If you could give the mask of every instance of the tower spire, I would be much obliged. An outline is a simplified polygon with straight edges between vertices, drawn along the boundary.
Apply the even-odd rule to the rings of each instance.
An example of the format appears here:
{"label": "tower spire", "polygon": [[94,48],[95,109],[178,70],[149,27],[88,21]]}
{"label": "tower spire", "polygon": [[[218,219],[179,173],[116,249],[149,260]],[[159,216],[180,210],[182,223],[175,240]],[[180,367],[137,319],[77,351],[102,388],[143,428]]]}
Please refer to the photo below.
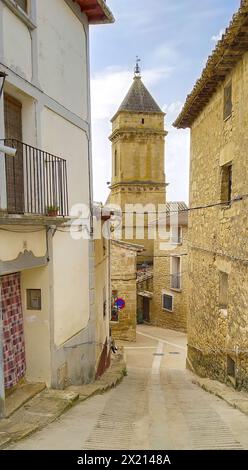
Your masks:
{"label": "tower spire", "polygon": [[141,61],[141,60],[137,55],[136,57],[136,62],[134,70],[134,78],[141,78],[141,68],[139,64]]}

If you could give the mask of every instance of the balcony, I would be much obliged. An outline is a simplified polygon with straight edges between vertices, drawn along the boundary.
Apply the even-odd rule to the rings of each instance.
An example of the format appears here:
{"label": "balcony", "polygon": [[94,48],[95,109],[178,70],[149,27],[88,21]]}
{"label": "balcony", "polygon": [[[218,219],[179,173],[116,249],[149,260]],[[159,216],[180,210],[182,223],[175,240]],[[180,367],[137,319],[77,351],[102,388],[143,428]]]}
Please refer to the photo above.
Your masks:
{"label": "balcony", "polygon": [[68,196],[67,177],[66,160],[63,159],[14,139],[4,139],[4,145],[17,149],[15,158],[5,155],[7,207],[7,214],[24,215],[29,214],[37,216],[47,216],[52,214],[55,217],[64,217],[68,216]]}
{"label": "balcony", "polygon": [[178,274],[173,274],[169,277],[171,277],[171,289],[180,290],[181,290],[181,275],[177,273]]}

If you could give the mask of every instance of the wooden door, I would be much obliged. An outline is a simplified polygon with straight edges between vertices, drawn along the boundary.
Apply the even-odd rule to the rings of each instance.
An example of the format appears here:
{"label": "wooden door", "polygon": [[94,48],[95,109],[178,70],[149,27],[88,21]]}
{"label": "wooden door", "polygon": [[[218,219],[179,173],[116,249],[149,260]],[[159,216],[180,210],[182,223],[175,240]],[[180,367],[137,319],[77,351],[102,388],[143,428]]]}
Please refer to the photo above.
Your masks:
{"label": "wooden door", "polygon": [[[6,171],[7,193],[7,209],[9,213],[20,214],[24,212],[24,184],[23,161],[22,145],[18,144],[18,151],[15,157],[10,157],[6,156]],[[18,101],[10,96],[5,94],[4,97],[4,109],[5,131],[5,139],[16,139],[20,142],[22,142],[22,104]]]}

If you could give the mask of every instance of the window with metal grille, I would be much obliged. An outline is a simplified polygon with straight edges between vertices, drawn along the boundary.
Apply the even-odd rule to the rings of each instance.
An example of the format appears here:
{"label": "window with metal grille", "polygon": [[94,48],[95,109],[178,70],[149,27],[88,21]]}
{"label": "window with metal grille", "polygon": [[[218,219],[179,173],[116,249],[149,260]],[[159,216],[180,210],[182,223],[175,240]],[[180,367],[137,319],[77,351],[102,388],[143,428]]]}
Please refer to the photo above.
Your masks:
{"label": "window with metal grille", "polygon": [[229,83],[224,89],[224,120],[228,119],[232,114],[232,83]]}
{"label": "window with metal grille", "polygon": [[221,202],[228,204],[230,204],[232,197],[233,176],[232,164],[224,165],[221,169]]}
{"label": "window with metal grille", "polygon": [[172,313],[173,309],[173,296],[163,293],[162,296],[162,307],[164,310],[171,311]]}

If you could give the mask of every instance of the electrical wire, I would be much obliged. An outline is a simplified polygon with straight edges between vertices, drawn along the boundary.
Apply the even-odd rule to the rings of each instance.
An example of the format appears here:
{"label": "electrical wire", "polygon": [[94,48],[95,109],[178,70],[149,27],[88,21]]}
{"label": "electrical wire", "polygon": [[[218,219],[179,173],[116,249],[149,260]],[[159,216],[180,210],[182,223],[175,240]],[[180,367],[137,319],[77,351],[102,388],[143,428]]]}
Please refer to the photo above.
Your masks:
{"label": "electrical wire", "polygon": [[[202,205],[189,208],[182,209],[176,210],[170,210],[155,212],[157,211],[152,211],[148,213],[149,214],[155,214],[159,215],[164,214],[171,215],[169,214],[176,213],[174,214],[193,212],[191,211],[199,210],[221,206],[226,207],[230,206],[233,203],[242,201],[248,198],[248,193],[238,196],[237,196],[229,201],[212,203],[210,204]],[[143,212],[122,211],[121,213],[124,214],[131,214],[146,215],[148,214]]]}
{"label": "electrical wire", "polygon": [[[177,214],[182,213],[187,213],[193,211],[216,207],[221,206],[227,206],[227,202],[219,202],[217,203],[213,203],[205,205],[198,206],[185,209],[174,210],[170,211],[164,211],[157,213],[159,212],[153,211],[149,212],[149,214],[154,214],[159,215],[164,214],[169,215],[173,213]],[[28,232],[33,233],[38,232],[43,230],[43,227],[42,229],[25,231],[23,229],[22,231],[14,230],[3,228],[0,227],[0,230],[8,231],[11,232],[28,233]],[[231,203],[242,201],[248,198],[248,194],[243,194],[245,195],[238,196],[229,201],[228,205],[233,204]],[[122,211],[121,214],[126,214],[147,215],[146,213],[142,212],[134,212]],[[57,231],[62,232],[70,232],[72,231],[70,227],[69,226],[67,231],[67,227],[63,227],[63,229],[62,230],[58,228],[57,227]],[[75,230],[76,233],[79,230]],[[20,219],[20,223],[21,225],[21,221]]]}

